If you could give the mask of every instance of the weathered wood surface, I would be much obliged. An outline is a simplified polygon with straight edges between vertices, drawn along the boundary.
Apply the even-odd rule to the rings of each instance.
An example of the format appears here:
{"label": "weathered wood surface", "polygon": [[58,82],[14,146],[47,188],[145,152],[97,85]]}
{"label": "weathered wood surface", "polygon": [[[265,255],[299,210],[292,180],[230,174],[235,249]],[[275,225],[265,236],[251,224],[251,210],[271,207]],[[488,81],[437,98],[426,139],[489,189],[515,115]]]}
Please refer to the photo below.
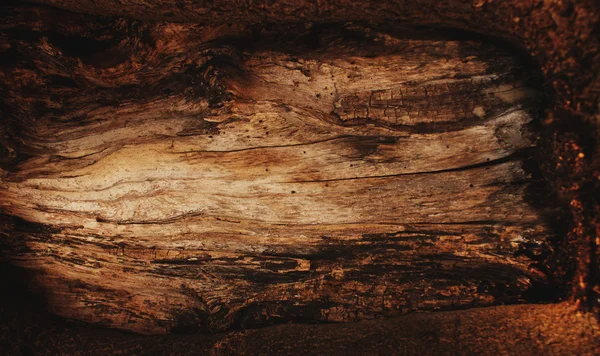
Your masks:
{"label": "weathered wood surface", "polygon": [[1,69],[4,156],[0,188],[4,257],[38,272],[38,283],[46,289],[52,311],[63,316],[145,333],[179,330],[221,331],[232,327],[248,328],[286,320],[347,321],[400,314],[416,310],[438,310],[521,301],[548,283],[546,274],[535,266],[551,232],[543,212],[529,204],[537,183],[525,166],[536,143],[531,128],[540,100],[539,91],[528,83],[530,70],[508,53],[477,41],[417,38],[351,25],[287,29],[288,35],[240,26],[203,27],[196,25],[109,20],[70,15],[62,26],[42,10],[12,9],[2,24],[1,55],[6,59]]}
{"label": "weathered wood surface", "polygon": [[[409,315],[350,323],[321,325],[285,324],[250,330],[239,330],[214,334],[191,334],[139,335],[85,325],[65,324],[63,320],[49,316],[29,293],[24,296],[19,286],[26,278],[13,268],[0,265],[0,276],[3,280],[2,289],[10,283],[12,293],[0,293],[0,351],[4,355],[86,355],[197,355],[339,355],[484,355],[580,355],[591,356],[600,354],[600,325],[592,315],[577,313],[573,303],[509,305],[453,311],[414,313]],[[17,283],[8,282],[17,279]]]}
{"label": "weathered wood surface", "polygon": [[219,1],[123,0],[33,0],[39,3],[88,14],[125,16],[142,20],[163,20],[212,24],[230,23],[263,26],[282,23],[363,21],[379,25],[404,24],[442,28],[454,28],[501,37],[524,49],[539,65],[545,78],[544,86],[551,99],[542,121],[549,135],[541,169],[556,197],[556,204],[569,210],[564,219],[556,220],[563,231],[557,238],[546,265],[555,277],[571,291],[572,298],[578,301],[582,310],[594,309],[600,316],[600,206],[596,198],[600,193],[600,145],[595,144],[600,140],[600,75],[600,37],[597,30],[600,17],[600,3],[595,0],[516,0],[494,1],[480,0],[468,1],[392,0],[381,2],[362,0],[279,1],[271,2],[236,0]]}

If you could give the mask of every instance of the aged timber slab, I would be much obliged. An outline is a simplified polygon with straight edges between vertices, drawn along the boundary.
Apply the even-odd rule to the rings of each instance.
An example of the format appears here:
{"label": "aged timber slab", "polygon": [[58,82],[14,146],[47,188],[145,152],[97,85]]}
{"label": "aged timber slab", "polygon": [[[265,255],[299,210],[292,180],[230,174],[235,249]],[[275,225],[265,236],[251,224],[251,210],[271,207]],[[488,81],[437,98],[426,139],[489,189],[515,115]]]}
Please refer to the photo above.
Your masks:
{"label": "aged timber slab", "polygon": [[145,333],[192,330],[220,331],[235,327],[250,328],[288,320],[348,321],[400,314],[412,311],[449,309],[523,301],[549,283],[546,274],[535,266],[551,233],[543,211],[529,204],[538,184],[529,166],[536,139],[532,124],[540,105],[540,91],[531,83],[530,70],[517,58],[493,46],[472,40],[451,40],[366,28],[352,24],[263,30],[244,26],[204,27],[200,25],[136,22],[131,20],[97,18],[38,9],[14,8],[2,24],[1,55],[5,58],[0,71],[3,122],[0,199],[3,257],[37,272],[37,283],[45,289],[51,310],[62,316]]}

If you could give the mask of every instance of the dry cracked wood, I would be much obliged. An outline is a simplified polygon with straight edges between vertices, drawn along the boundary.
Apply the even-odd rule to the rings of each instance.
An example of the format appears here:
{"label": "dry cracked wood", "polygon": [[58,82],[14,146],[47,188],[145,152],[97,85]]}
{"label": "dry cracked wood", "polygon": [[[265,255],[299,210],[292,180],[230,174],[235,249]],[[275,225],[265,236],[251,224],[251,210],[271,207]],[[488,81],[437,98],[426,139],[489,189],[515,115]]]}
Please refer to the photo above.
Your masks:
{"label": "dry cracked wood", "polygon": [[39,284],[47,289],[51,310],[59,315],[145,333],[184,330],[220,331],[233,327],[248,328],[285,320],[346,321],[424,310],[451,309],[524,300],[549,280],[535,265],[551,232],[542,212],[530,203],[536,184],[527,165],[536,141],[531,128],[541,95],[528,81],[528,69],[518,59],[494,47],[474,41],[415,38],[353,25],[288,29],[288,35],[240,26],[207,27],[169,23],[144,23],[70,15],[60,26],[39,10],[16,9],[2,26],[2,55],[8,58],[0,73],[4,126],[0,203],[4,257],[36,271]]}

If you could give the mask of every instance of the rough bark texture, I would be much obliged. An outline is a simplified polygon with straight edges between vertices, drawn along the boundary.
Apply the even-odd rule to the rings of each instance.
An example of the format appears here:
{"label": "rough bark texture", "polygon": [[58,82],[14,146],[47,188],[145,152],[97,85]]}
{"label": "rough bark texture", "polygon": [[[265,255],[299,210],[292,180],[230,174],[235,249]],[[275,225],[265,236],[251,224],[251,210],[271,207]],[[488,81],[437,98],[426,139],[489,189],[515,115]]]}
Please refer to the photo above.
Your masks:
{"label": "rough bark texture", "polygon": [[38,285],[47,290],[52,311],[62,316],[147,333],[181,330],[220,331],[233,327],[250,328],[290,320],[340,322],[411,312],[534,300],[551,282],[538,264],[552,235],[542,212],[527,201],[538,199],[532,174],[524,164],[531,157],[535,139],[529,128],[542,98],[528,67],[497,48],[474,41],[419,39],[420,33],[396,34],[354,25],[275,28],[261,33],[243,26],[237,28],[109,20],[104,25],[108,33],[93,33],[93,37],[76,37],[81,27],[102,28],[95,19],[71,15],[65,30],[47,18],[60,19],[64,12],[25,9],[12,11],[5,26],[12,63],[3,70],[4,104],[8,109],[15,157],[27,155],[4,170],[0,194],[9,244],[5,254],[23,266],[39,271]]}

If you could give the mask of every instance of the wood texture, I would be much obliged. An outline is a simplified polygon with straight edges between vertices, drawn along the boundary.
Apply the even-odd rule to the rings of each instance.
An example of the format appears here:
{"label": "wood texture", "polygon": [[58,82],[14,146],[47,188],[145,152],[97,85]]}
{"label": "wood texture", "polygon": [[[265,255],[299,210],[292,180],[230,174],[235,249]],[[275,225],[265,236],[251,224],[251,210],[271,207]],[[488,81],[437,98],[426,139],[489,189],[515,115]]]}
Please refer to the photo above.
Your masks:
{"label": "wood texture", "polygon": [[554,304],[509,305],[453,311],[415,313],[409,315],[350,323],[319,325],[286,324],[250,330],[238,330],[216,334],[191,334],[139,335],[102,328],[69,324],[58,318],[51,318],[43,308],[36,308],[38,304],[29,292],[25,294],[18,286],[28,279],[13,268],[0,265],[0,275],[4,282],[0,288],[4,288],[12,279],[10,293],[0,293],[0,348],[4,355],[106,355],[110,354],[135,355],[311,355],[335,354],[360,355],[382,354],[403,355],[444,355],[499,354],[528,356],[533,353],[541,355],[597,355],[600,351],[600,328],[593,315],[577,313],[574,305],[566,302]]}
{"label": "wood texture", "polygon": [[0,187],[4,257],[37,272],[38,284],[46,289],[52,311],[62,316],[145,333],[172,331],[221,331],[232,328],[250,328],[289,320],[338,322],[401,314],[417,310],[453,309],[529,300],[549,283],[545,271],[537,266],[552,232],[545,220],[547,212],[531,204],[537,188],[530,162],[537,138],[531,128],[542,96],[531,82],[530,68],[497,47],[472,40],[449,40],[350,25],[303,27],[292,26],[259,31],[247,26],[208,26],[168,23],[144,23],[70,15],[64,27],[48,18],[43,10],[13,9],[3,26],[2,52],[8,59],[0,72],[5,116],[3,144],[5,150]]}

